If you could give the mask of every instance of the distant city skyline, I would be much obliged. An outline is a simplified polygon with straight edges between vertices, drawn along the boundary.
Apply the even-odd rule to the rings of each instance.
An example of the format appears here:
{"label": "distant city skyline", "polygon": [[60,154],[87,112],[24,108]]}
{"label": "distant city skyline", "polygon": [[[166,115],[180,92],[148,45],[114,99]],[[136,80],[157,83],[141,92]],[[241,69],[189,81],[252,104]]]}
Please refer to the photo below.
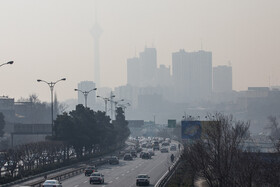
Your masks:
{"label": "distant city skyline", "polygon": [[[247,87],[270,86],[280,86],[280,55],[278,51],[280,47],[280,27],[279,23],[280,15],[280,1],[276,0],[265,1],[261,0],[250,0],[246,1],[238,0],[223,1],[217,0],[207,2],[202,0],[169,0],[165,1],[157,0],[146,1],[138,0],[133,1],[127,0],[106,0],[98,2],[98,22],[103,31],[100,41],[100,86],[112,88],[126,84],[126,59],[131,58],[147,47],[153,47],[157,49],[157,65],[172,66],[172,53],[184,49],[191,52],[200,50],[211,51],[213,58],[212,62],[213,66],[232,64],[233,90],[247,90]],[[54,88],[59,101],[76,98],[76,94],[73,90],[80,81],[94,81],[94,46],[90,30],[94,24],[94,1],[90,0],[79,1],[75,0],[47,1],[25,0],[0,1],[0,64],[12,60],[15,64],[1,67],[0,72],[0,95],[6,95],[17,100],[22,97],[26,98],[31,94],[37,94],[40,100],[50,102],[50,95],[48,86],[39,85],[35,80],[40,79],[48,81],[55,81],[63,77],[68,79]]]}

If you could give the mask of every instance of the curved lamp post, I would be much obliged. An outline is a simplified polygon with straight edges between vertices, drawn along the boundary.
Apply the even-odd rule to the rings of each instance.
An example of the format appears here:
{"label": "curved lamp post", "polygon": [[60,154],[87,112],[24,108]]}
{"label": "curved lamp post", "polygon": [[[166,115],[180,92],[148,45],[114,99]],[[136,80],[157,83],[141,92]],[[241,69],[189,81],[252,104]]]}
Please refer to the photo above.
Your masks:
{"label": "curved lamp post", "polygon": [[0,67],[4,65],[6,65],[10,64],[10,65],[14,63],[14,61],[11,61],[4,63],[0,65]]}
{"label": "curved lamp post", "polygon": [[105,98],[103,97],[98,95],[97,98],[100,98],[104,100],[105,104],[105,116],[107,113],[107,102],[111,100],[109,98]]}
{"label": "curved lamp post", "polygon": [[92,91],[97,90],[97,88],[93,88],[95,89],[92,89],[88,91],[83,91],[78,89],[74,89],[74,91],[76,91],[80,92],[84,95],[85,99],[85,106],[87,109],[87,98],[88,94]]}
{"label": "curved lamp post", "polygon": [[114,116],[116,120],[116,107],[118,103],[124,101],[124,99],[121,99],[117,101],[113,101],[114,105]]}
{"label": "curved lamp post", "polygon": [[128,106],[132,106],[131,105],[130,103],[126,103],[124,104],[118,104],[118,107],[119,105],[122,109],[123,107],[124,113],[125,115],[125,110]]}
{"label": "curved lamp post", "polygon": [[53,126],[54,128],[53,111],[53,92],[55,84],[61,81],[65,81],[66,79],[67,78],[63,78],[59,80],[58,80],[55,82],[49,82],[39,79],[38,78],[37,82],[43,82],[47,84],[48,84],[49,88],[50,86],[51,96],[51,115],[52,131],[52,136],[54,135],[54,131],[52,130],[54,130]]}

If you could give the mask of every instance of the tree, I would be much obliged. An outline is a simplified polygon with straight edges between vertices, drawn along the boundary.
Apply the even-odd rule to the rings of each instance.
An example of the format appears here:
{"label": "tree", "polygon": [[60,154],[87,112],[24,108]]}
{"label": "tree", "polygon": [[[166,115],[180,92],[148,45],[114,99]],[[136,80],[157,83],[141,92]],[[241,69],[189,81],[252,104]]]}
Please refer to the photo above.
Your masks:
{"label": "tree", "polygon": [[96,112],[87,108],[82,105],[77,105],[75,110],[71,111],[69,114],[65,113],[58,116],[54,123],[54,127],[55,135],[54,139],[65,142],[67,146],[68,145],[73,147],[78,157],[80,157],[91,154],[98,148],[102,151],[119,147],[128,137],[130,132],[125,119],[122,109],[118,109],[116,119],[113,124],[110,123],[110,119],[105,112],[98,111]]}
{"label": "tree", "polygon": [[0,112],[0,137],[4,137],[3,136],[5,132],[4,133],[5,122],[3,113]]}
{"label": "tree", "polygon": [[210,186],[237,186],[238,181],[236,177],[236,165],[238,161],[238,157],[242,152],[242,148],[243,142],[248,136],[249,123],[240,121],[234,121],[232,116],[225,116],[221,114],[217,114],[213,117],[211,117],[209,123],[204,129],[201,139],[195,141],[190,143],[186,146],[185,153],[185,158],[189,164],[192,169],[194,176],[201,177],[205,179]]}
{"label": "tree", "polygon": [[130,133],[130,131],[128,127],[128,123],[125,119],[125,117],[123,109],[120,107],[119,106],[116,110],[116,119],[113,124],[117,132],[116,132],[118,136],[117,137],[117,141],[123,142],[123,144],[125,140],[129,137]]}

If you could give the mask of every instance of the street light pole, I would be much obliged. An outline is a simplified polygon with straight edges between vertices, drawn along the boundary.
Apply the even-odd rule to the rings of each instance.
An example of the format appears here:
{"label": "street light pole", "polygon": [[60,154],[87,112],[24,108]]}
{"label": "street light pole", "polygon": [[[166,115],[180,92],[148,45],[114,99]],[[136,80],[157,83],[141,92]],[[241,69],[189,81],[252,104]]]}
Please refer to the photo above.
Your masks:
{"label": "street light pole", "polygon": [[55,84],[61,81],[65,81],[66,79],[67,78],[63,78],[59,80],[58,80],[55,82],[49,82],[39,79],[38,78],[37,82],[43,82],[47,84],[48,84],[49,88],[50,86],[51,96],[51,116],[52,132],[52,136],[54,136],[54,127],[53,112],[53,92]]}
{"label": "street light pole", "polygon": [[115,96],[115,94],[114,96],[112,90],[110,96],[111,112],[111,118],[113,121],[113,101],[114,103],[113,99]]}
{"label": "street light pole", "polygon": [[128,106],[131,106],[130,103],[125,103],[127,104],[118,104],[119,106],[123,108],[124,114],[125,116],[125,111]]}
{"label": "street light pole", "polygon": [[109,98],[105,98],[98,95],[97,98],[100,98],[104,100],[105,104],[105,116],[107,113],[107,103],[110,99]]}
{"label": "street light pole", "polygon": [[113,97],[114,97],[116,96],[112,94],[112,91],[111,94],[109,98],[105,98],[101,96],[98,95],[97,98],[100,98],[104,100],[105,104],[105,114],[107,114],[107,102],[110,101],[111,105],[111,119],[113,116],[112,112],[113,104]]}
{"label": "street light pole", "polygon": [[78,89],[74,89],[74,91],[78,91],[82,93],[84,95],[85,99],[85,108],[87,108],[87,98],[88,94],[92,91],[97,90],[97,88],[93,88],[95,89],[92,89],[88,91],[83,91]]}
{"label": "street light pole", "polygon": [[112,102],[114,103],[114,116],[116,120],[116,107],[119,102],[124,101],[124,99],[122,99],[120,100]]}
{"label": "street light pole", "polygon": [[14,62],[15,61],[11,61],[4,63],[0,65],[0,67],[4,65],[8,65],[8,64],[12,65]]}

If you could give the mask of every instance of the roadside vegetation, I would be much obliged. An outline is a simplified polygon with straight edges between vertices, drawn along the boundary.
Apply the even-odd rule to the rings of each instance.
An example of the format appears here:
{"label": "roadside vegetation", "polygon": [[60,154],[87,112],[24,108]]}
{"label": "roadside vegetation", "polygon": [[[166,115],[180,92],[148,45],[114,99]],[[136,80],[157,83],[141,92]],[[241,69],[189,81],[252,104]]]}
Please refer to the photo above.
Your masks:
{"label": "roadside vegetation", "polygon": [[130,133],[122,108],[117,108],[116,113],[116,120],[110,122],[109,116],[106,116],[105,112],[98,111],[96,112],[77,104],[76,110],[58,116],[54,123],[54,136],[48,137],[48,141],[20,145],[10,149],[1,150],[0,157],[0,167],[5,169],[1,171],[0,180],[0,184],[4,184],[27,176],[33,175],[65,166],[82,161],[86,161],[94,157],[98,157],[106,153],[108,153],[120,148],[123,146]]}
{"label": "roadside vegetation", "polygon": [[[243,187],[260,186],[279,186],[280,182],[280,152],[275,145],[275,151],[271,153],[264,153],[246,146],[246,141],[250,139],[249,122],[235,121],[232,116],[226,116],[221,114],[217,114],[214,116],[210,117],[209,123],[206,128],[203,129],[201,139],[185,142],[184,151],[182,155],[180,164],[168,185],[169,187],[178,186],[194,186],[195,181],[204,181],[209,187],[234,187],[239,186]],[[279,142],[279,137],[274,136],[275,141]],[[275,127],[275,120],[272,126]]]}

